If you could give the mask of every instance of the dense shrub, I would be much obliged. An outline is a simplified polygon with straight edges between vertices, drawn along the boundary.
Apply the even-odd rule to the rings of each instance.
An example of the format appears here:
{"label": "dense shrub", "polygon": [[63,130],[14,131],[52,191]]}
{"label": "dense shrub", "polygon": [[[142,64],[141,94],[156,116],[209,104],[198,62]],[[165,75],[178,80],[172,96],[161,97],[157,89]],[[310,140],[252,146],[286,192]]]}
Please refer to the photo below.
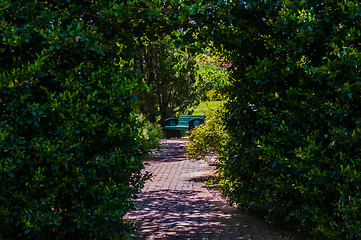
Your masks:
{"label": "dense shrub", "polygon": [[232,65],[228,61],[221,59],[218,55],[214,55],[211,51],[211,48],[204,49],[202,54],[198,54],[196,57],[197,61],[199,75],[203,82],[206,93],[202,98],[203,101],[209,101],[224,100],[226,97],[226,93],[225,88],[229,85],[230,79],[229,81],[230,74],[228,68]]}
{"label": "dense shrub", "polygon": [[206,94],[206,100],[211,101],[218,101],[225,100],[226,97],[221,93],[218,91],[214,89],[207,91]]}
{"label": "dense shrub", "polygon": [[205,159],[206,155],[212,152],[219,154],[223,153],[226,144],[228,140],[228,136],[224,126],[223,117],[225,110],[221,107],[215,110],[207,112],[206,117],[205,123],[196,128],[192,130],[189,137],[189,141],[186,146],[187,152],[186,156],[191,159]]}
{"label": "dense shrub", "polygon": [[231,139],[227,145],[227,154],[220,159],[224,164],[221,169],[224,177],[222,184],[223,193],[242,208],[254,210],[266,215],[269,221],[294,224],[311,233],[319,239],[357,239],[361,237],[361,177],[360,140],[361,136],[360,65],[361,9],[358,1],[255,1],[219,3],[212,5],[216,12],[209,14],[202,24],[214,25],[210,32],[213,42],[228,51],[234,70],[232,86],[229,91],[231,101],[227,104],[226,125]]}
{"label": "dense shrub", "polygon": [[131,7],[114,1],[4,1],[0,2],[0,179],[0,239],[100,239],[121,238],[127,236],[130,230],[131,224],[121,219],[127,211],[133,207],[133,201],[143,184],[145,177],[140,171],[143,167],[142,160],[147,146],[137,129],[141,127],[134,112],[135,106],[134,88],[130,68],[126,69],[128,59],[123,60],[121,56],[128,54],[126,48],[135,41],[130,37],[137,28],[138,21],[128,22],[134,12]]}
{"label": "dense shrub", "polygon": [[146,146],[143,147],[146,149],[157,149],[161,147],[160,142],[160,141],[163,137],[163,131],[160,125],[155,123],[151,123],[149,120],[148,121],[142,113],[138,117],[139,125],[140,123],[139,129],[140,135],[142,139],[142,143]]}

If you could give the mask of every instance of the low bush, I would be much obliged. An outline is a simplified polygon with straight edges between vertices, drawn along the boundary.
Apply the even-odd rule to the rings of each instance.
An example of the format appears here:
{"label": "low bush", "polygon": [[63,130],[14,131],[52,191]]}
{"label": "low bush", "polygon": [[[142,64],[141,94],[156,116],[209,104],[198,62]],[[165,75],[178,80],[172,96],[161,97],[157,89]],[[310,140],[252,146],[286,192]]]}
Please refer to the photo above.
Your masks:
{"label": "low bush", "polygon": [[164,134],[162,128],[159,124],[155,123],[151,123],[151,122],[147,120],[143,114],[138,115],[138,120],[140,125],[139,129],[140,135],[142,139],[142,143],[144,144],[144,148],[147,149],[156,149],[160,148],[160,141],[163,137]]}
{"label": "low bush", "polygon": [[205,123],[196,128],[192,130],[189,137],[189,141],[186,146],[187,152],[186,157],[193,159],[205,159],[205,156],[211,152],[219,154],[223,152],[229,138],[224,126],[223,122],[224,108],[220,107],[215,110],[206,112],[206,116]]}
{"label": "low bush", "polygon": [[206,98],[207,96],[206,100],[209,101],[220,101],[225,100],[226,97],[223,95],[225,94],[223,94],[218,91],[214,89],[212,89],[206,92]]}

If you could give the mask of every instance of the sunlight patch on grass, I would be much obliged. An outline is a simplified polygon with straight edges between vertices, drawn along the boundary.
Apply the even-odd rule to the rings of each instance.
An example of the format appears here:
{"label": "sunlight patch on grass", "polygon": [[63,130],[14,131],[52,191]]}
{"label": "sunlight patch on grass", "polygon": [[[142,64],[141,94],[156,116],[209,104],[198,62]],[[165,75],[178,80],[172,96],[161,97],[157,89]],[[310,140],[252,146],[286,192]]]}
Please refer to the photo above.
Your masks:
{"label": "sunlight patch on grass", "polygon": [[208,101],[200,103],[200,105],[194,110],[193,115],[196,115],[205,114],[210,111],[214,110],[225,103],[225,101]]}

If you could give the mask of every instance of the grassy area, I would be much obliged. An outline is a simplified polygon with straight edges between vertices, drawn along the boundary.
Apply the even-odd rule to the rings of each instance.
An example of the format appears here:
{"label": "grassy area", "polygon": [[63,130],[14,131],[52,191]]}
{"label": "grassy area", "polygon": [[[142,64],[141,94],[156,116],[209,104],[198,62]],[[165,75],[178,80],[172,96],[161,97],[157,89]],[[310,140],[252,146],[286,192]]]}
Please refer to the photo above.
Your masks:
{"label": "grassy area", "polygon": [[207,102],[202,102],[194,111],[193,115],[206,114],[206,113],[215,109],[224,103],[226,101],[205,101]]}

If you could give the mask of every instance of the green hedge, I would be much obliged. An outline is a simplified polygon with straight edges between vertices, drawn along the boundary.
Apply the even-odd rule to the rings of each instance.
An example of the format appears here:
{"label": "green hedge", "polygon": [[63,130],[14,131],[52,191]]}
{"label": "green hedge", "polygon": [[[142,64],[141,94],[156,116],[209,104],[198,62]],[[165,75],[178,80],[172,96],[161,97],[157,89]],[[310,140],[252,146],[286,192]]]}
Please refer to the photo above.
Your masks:
{"label": "green hedge", "polygon": [[0,239],[106,239],[127,237],[131,229],[131,224],[121,218],[133,207],[133,201],[143,184],[146,176],[140,172],[143,167],[142,160],[148,145],[137,130],[139,122],[135,113],[135,100],[133,82],[129,71],[122,70],[120,63],[125,67],[126,62],[120,58],[129,37],[126,33],[129,29],[121,28],[123,23],[119,13],[126,19],[132,10],[110,1],[1,1],[0,6],[0,183]]}
{"label": "green hedge", "polygon": [[225,124],[224,126],[223,115],[226,113],[222,105],[214,109],[202,113],[206,115],[205,122],[198,127],[192,130],[189,137],[189,141],[186,145],[187,154],[186,152],[187,158],[192,159],[206,159],[206,155],[212,152],[218,155],[224,154],[225,148],[229,140],[228,134],[225,130]]}
{"label": "green hedge", "polygon": [[361,34],[361,8],[357,1],[252,1],[217,4],[218,10],[212,15],[214,23],[219,22],[224,23],[212,30],[214,42],[227,51],[234,70],[232,86],[229,90],[231,100],[227,105],[226,126],[231,138],[227,147],[227,154],[220,159],[223,163],[220,167],[224,177],[221,184],[223,192],[232,202],[236,202],[240,207],[262,213],[272,222],[294,225],[310,233],[318,239],[357,239],[361,237],[361,158],[361,105],[360,56],[359,45]]}

